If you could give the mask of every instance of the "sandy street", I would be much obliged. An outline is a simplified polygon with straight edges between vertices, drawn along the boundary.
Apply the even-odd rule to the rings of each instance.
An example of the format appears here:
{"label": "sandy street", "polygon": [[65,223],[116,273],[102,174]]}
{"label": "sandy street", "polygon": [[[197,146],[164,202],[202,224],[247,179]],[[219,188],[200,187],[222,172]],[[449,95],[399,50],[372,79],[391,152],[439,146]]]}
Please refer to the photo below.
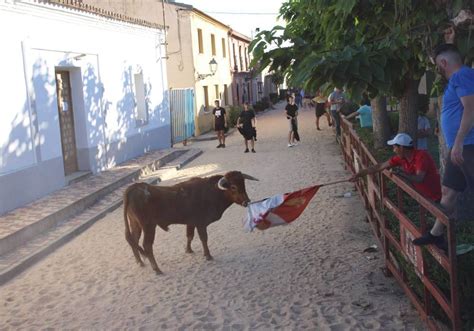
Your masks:
{"label": "sandy street", "polygon": [[[157,228],[154,250],[158,264],[165,275],[156,276],[147,262],[143,269],[136,264],[131,249],[125,240],[122,207],[108,215],[82,234],[16,278],[0,288],[0,329],[53,329],[232,330],[411,330],[424,328],[415,311],[393,278],[385,278],[380,269],[383,265],[382,253],[363,253],[364,248],[377,243],[365,218],[362,204],[352,185],[346,183],[321,188],[300,218],[291,225],[272,228],[266,231],[244,232],[242,224],[246,209],[236,205],[230,206],[221,220],[208,227],[210,251],[215,260],[205,261],[197,234],[193,243],[194,254],[184,253],[186,239],[184,226],[172,226],[169,234]],[[349,177],[343,166],[343,161],[332,131],[322,118],[322,131],[315,131],[314,109],[300,111],[299,125],[302,144],[292,148],[287,148],[287,124],[281,108],[259,116],[256,154],[244,153],[243,139],[237,131],[227,138],[226,149],[216,149],[217,141],[195,142],[191,147],[203,148],[203,154],[178,172],[178,178],[159,184],[165,185],[194,176],[205,176],[230,170],[240,170],[258,178],[259,182],[247,181],[247,192],[253,200],[318,184]],[[339,197],[346,192],[352,192],[352,198]]]}

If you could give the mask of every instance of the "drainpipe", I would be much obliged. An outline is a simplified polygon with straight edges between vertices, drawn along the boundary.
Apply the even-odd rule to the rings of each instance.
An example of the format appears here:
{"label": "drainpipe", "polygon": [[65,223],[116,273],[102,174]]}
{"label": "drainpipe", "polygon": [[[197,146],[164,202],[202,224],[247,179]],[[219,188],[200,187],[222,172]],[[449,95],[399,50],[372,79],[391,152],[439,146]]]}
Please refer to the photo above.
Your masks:
{"label": "drainpipe", "polygon": [[168,47],[167,38],[167,34],[165,12],[165,0],[161,0],[162,4],[162,12],[163,20],[164,34],[164,38],[165,54],[164,59],[168,59],[168,54],[167,45]]}

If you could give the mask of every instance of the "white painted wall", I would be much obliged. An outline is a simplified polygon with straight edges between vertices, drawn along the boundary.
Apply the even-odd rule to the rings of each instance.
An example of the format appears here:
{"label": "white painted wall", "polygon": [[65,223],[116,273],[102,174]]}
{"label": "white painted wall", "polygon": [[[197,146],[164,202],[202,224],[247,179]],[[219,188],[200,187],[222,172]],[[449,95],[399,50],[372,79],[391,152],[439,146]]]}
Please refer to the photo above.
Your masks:
{"label": "white painted wall", "polygon": [[[217,71],[215,75],[207,77],[202,80],[196,80],[195,86],[196,120],[196,134],[198,135],[204,132],[211,130],[213,126],[213,118],[211,113],[204,113],[204,86],[208,86],[209,104],[213,108],[215,99],[223,99],[224,85],[228,85],[228,99],[230,104],[232,99],[231,88],[231,83],[232,79],[229,67],[228,36],[227,38],[228,28],[194,12],[191,16],[191,29],[192,47],[194,63],[195,77],[199,74],[210,74],[209,63],[213,57],[218,64]],[[204,52],[199,54],[198,39],[198,29],[202,29]],[[211,34],[215,34],[216,46],[216,55],[212,55],[211,40]],[[222,38],[224,38],[226,46],[226,57],[223,56],[222,47]],[[215,85],[219,85],[219,96],[215,92]]]}
{"label": "white painted wall", "polygon": [[[50,160],[62,159],[62,153],[57,105],[55,69],[59,68],[69,70],[71,77],[77,149],[89,154],[89,160],[79,165],[86,170],[99,171],[155,148],[170,147],[170,122],[167,95],[166,63],[163,58],[162,30],[154,29],[109,19],[92,14],[57,6],[41,4],[31,1],[0,1],[0,62],[3,68],[0,83],[2,94],[2,107],[0,125],[0,201],[6,188],[2,183],[11,182],[17,172],[37,167]],[[136,122],[135,109],[134,73],[142,72],[146,89],[146,97],[148,109],[148,122],[138,126]],[[58,183],[64,180],[64,173],[54,175]],[[37,196],[52,190],[39,188]],[[9,207],[0,204],[0,213]]]}

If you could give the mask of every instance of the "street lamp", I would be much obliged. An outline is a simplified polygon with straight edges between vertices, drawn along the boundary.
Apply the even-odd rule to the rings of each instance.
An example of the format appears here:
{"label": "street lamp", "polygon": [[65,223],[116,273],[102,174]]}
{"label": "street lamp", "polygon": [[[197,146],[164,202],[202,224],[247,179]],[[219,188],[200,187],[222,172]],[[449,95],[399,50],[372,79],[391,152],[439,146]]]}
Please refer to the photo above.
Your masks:
{"label": "street lamp", "polygon": [[209,63],[209,65],[211,73],[209,74],[201,74],[197,73],[197,80],[202,80],[206,78],[207,77],[212,76],[216,73],[218,65],[218,64],[214,58],[213,57]]}

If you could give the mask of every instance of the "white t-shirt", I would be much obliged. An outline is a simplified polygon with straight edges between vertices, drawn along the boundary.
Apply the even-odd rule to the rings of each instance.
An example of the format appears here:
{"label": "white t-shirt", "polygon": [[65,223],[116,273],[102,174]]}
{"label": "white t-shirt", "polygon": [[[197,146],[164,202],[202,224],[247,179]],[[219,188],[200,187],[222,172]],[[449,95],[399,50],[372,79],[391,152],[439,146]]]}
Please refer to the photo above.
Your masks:
{"label": "white t-shirt", "polygon": [[[334,91],[329,95],[328,100],[330,102],[338,101],[342,101],[344,100],[344,96],[342,91]],[[331,103],[330,108],[332,110],[338,110],[341,108],[342,104],[338,103]]]}
{"label": "white t-shirt", "polygon": [[[418,116],[418,122],[417,129],[420,130],[424,130],[432,128],[431,127],[428,118],[425,116]],[[428,138],[424,137],[426,138],[418,138],[417,141],[417,149],[426,150],[428,149]]]}

